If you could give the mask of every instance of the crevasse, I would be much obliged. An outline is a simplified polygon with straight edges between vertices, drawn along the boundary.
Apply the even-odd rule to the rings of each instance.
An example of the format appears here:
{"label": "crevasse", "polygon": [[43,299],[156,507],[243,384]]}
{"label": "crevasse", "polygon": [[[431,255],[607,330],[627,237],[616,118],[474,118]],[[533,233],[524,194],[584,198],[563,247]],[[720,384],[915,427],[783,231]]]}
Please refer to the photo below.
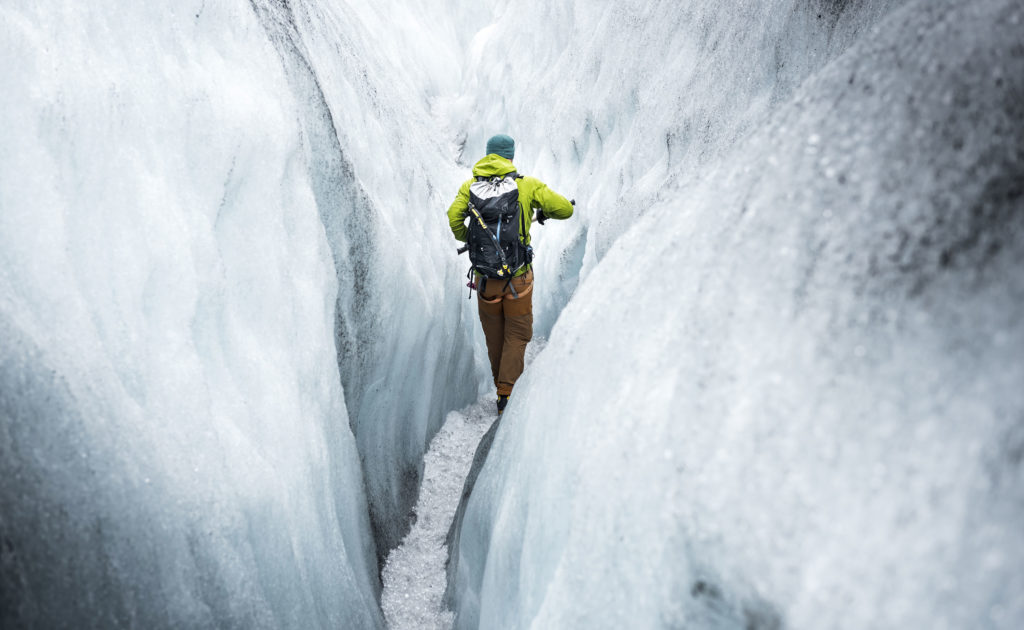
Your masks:
{"label": "crevasse", "polygon": [[1024,622],[1021,478],[1024,274],[1020,274],[1024,128],[1020,1],[746,1],[725,6],[669,2],[358,3],[301,1],[94,3],[9,1],[0,8],[0,112],[6,127],[0,169],[0,626],[11,627],[380,627],[378,560],[403,537],[421,473],[423,451],[447,411],[473,401],[486,380],[476,319],[442,212],[491,132],[517,137],[517,167],[579,201],[575,219],[537,230],[536,332],[551,339],[516,389],[461,518],[448,587],[457,628],[864,628],[1016,628]]}

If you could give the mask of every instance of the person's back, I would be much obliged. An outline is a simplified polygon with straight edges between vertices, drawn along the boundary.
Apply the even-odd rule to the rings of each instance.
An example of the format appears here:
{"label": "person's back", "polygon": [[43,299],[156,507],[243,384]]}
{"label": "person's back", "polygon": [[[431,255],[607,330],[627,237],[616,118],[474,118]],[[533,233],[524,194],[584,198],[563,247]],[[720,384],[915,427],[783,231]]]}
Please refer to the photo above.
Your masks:
{"label": "person's back", "polygon": [[[566,219],[573,215],[573,203],[551,190],[539,179],[518,175],[512,161],[514,157],[514,141],[506,135],[496,135],[487,142],[487,156],[477,162],[473,169],[473,177],[462,185],[448,211],[449,225],[456,240],[465,241],[471,238],[467,220],[476,221],[480,227],[473,228],[482,235],[474,238],[491,242],[469,243],[479,248],[493,248],[501,260],[505,261],[522,253],[524,262],[508,269],[507,275],[500,268],[496,273],[475,264],[478,290],[478,310],[485,335],[492,373],[497,391],[499,413],[503,410],[514,385],[523,371],[526,346],[532,337],[532,303],[533,273],[531,264],[530,231],[532,211],[536,210],[541,223],[547,218]],[[481,203],[473,184],[484,180],[496,186],[510,178],[514,180],[518,195],[517,223],[518,238],[510,247],[522,249],[510,253],[500,235],[501,218],[496,229],[491,229],[471,201],[475,198]]]}

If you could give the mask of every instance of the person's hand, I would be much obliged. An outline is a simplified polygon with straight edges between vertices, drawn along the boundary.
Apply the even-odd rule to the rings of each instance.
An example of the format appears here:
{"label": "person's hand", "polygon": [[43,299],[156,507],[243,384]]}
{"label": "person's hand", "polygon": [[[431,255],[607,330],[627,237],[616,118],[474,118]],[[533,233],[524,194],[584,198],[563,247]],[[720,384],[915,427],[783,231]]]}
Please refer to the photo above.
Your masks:
{"label": "person's hand", "polygon": [[536,221],[542,225],[544,225],[544,223],[547,218],[542,209],[538,209],[536,213]]}

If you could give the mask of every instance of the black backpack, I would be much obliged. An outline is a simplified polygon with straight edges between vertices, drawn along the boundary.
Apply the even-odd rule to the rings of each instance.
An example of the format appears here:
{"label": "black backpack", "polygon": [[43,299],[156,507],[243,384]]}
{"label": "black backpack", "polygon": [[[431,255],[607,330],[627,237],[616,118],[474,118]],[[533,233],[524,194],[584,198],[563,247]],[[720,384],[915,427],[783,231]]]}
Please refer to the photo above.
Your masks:
{"label": "black backpack", "polygon": [[515,172],[504,175],[489,178],[480,176],[470,185],[470,198],[468,209],[470,219],[467,243],[472,269],[486,278],[499,278],[509,280],[530,261],[532,251],[520,239],[520,224],[523,219],[516,180],[522,177]]}

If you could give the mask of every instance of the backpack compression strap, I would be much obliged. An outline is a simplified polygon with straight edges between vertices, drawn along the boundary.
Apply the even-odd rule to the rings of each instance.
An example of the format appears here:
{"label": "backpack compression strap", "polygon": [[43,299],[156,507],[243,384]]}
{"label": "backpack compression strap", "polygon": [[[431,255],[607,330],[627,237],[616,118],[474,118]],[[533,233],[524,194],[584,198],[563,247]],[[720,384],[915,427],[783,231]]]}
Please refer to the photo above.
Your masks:
{"label": "backpack compression strap", "polygon": [[474,176],[475,181],[502,181],[508,178],[521,179],[525,176],[520,175],[515,170],[504,175],[487,177],[489,176]]}

